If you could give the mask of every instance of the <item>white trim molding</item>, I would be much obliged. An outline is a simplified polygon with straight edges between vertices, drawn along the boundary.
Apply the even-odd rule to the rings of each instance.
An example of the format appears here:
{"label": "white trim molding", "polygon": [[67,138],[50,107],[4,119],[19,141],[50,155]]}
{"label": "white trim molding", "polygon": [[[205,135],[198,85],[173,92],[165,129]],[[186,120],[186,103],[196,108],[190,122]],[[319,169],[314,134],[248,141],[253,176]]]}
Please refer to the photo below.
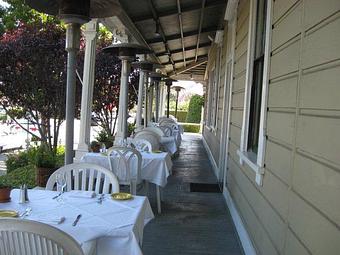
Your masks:
{"label": "white trim molding", "polygon": [[241,136],[240,148],[237,152],[240,158],[240,164],[246,163],[256,174],[256,183],[261,187],[264,173],[264,165],[266,141],[266,128],[267,106],[267,102],[269,78],[269,74],[271,43],[271,36],[272,28],[271,30],[272,14],[272,1],[267,1],[266,33],[265,38],[264,67],[263,74],[261,103],[258,151],[256,157],[252,157],[247,151],[249,124],[249,120],[251,91],[253,72],[254,44],[256,13],[256,0],[251,0],[250,7],[249,31],[247,61],[246,82],[245,93],[243,118]]}
{"label": "white trim molding", "polygon": [[212,164],[214,172],[216,177],[218,178],[219,169],[213,156],[209,146],[208,145],[206,141],[204,136],[202,134],[202,138],[203,144],[207,152],[208,156],[209,159]]}
{"label": "white trim molding", "polygon": [[256,250],[246,229],[241,217],[238,212],[234,202],[228,190],[229,189],[224,188],[223,190],[223,194],[230,212],[233,221],[237,232],[241,243],[243,248],[244,254],[247,255],[257,255]]}

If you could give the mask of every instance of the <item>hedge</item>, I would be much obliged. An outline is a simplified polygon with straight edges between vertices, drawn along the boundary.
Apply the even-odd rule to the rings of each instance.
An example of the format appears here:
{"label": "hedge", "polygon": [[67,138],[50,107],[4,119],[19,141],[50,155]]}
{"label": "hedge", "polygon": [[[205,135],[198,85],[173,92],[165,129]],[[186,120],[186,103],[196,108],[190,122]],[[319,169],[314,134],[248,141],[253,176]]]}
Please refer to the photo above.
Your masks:
{"label": "hedge", "polygon": [[1,176],[0,177],[0,183],[2,178],[6,178],[6,180],[10,183],[13,188],[18,188],[23,184],[27,184],[28,188],[33,188],[37,186],[36,183],[36,169],[34,165],[29,164],[25,166],[17,168],[18,169],[13,170],[5,175]]}
{"label": "hedge", "polygon": [[183,127],[184,131],[185,132],[198,133],[200,132],[201,124],[191,123],[181,123],[179,124]]}
{"label": "hedge", "polygon": [[190,100],[189,105],[188,112],[186,120],[187,123],[200,123],[201,119],[201,115],[202,107],[204,100],[204,99],[202,96],[198,95],[193,95]]}
{"label": "hedge", "polygon": [[[178,122],[186,122],[187,114],[189,112],[185,111],[178,110],[177,113],[177,118]],[[175,115],[175,111],[171,110],[170,111],[170,115],[176,116]],[[166,109],[165,114],[166,116],[167,111]]]}

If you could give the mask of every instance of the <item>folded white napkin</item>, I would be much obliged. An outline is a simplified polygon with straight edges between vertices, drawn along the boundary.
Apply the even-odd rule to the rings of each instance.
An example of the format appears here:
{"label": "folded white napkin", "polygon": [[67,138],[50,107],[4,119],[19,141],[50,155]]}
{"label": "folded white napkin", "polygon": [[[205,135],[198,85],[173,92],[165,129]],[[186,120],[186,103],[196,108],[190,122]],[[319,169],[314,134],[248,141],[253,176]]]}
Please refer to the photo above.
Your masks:
{"label": "folded white napkin", "polygon": [[96,193],[92,191],[70,191],[69,193],[69,197],[78,198],[94,198],[96,195]]}
{"label": "folded white napkin", "polygon": [[30,217],[30,220],[32,220],[48,224],[61,224],[67,219],[63,216],[59,216],[47,215],[41,215],[38,217]]}

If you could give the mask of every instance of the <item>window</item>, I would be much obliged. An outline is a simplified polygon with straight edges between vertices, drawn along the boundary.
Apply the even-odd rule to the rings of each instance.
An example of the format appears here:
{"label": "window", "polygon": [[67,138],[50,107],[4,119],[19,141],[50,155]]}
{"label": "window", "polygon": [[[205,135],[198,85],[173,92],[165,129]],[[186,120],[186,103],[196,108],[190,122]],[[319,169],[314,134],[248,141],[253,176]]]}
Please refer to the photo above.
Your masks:
{"label": "window", "polygon": [[247,151],[257,154],[258,153],[259,135],[260,124],[261,108],[262,86],[263,82],[264,62],[265,45],[266,31],[266,24],[267,0],[257,0],[257,7],[255,29],[255,41],[254,50],[253,69],[253,73],[251,89],[250,97],[249,114],[248,140],[247,143]]}
{"label": "window", "polygon": [[271,7],[272,1],[264,0],[252,0],[250,9],[251,11],[251,16],[249,28],[248,51],[248,56],[244,108],[242,131],[240,149],[237,153],[240,157],[240,163],[243,164],[245,162],[256,174],[256,182],[261,186],[264,172],[265,138],[266,109],[267,105],[268,81],[268,73],[270,57],[270,43],[271,29],[268,24],[271,24]]}

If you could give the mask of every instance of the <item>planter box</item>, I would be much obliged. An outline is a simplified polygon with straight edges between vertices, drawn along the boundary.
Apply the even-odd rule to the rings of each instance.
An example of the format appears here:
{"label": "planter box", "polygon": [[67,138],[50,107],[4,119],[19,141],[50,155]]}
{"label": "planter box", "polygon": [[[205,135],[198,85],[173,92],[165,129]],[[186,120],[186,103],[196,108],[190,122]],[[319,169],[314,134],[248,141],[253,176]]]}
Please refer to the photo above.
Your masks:
{"label": "planter box", "polygon": [[10,200],[10,196],[11,188],[0,188],[0,203],[2,203],[9,202]]}
{"label": "planter box", "polygon": [[46,187],[47,182],[49,178],[57,168],[50,168],[36,167],[36,182],[37,186],[42,187]]}

